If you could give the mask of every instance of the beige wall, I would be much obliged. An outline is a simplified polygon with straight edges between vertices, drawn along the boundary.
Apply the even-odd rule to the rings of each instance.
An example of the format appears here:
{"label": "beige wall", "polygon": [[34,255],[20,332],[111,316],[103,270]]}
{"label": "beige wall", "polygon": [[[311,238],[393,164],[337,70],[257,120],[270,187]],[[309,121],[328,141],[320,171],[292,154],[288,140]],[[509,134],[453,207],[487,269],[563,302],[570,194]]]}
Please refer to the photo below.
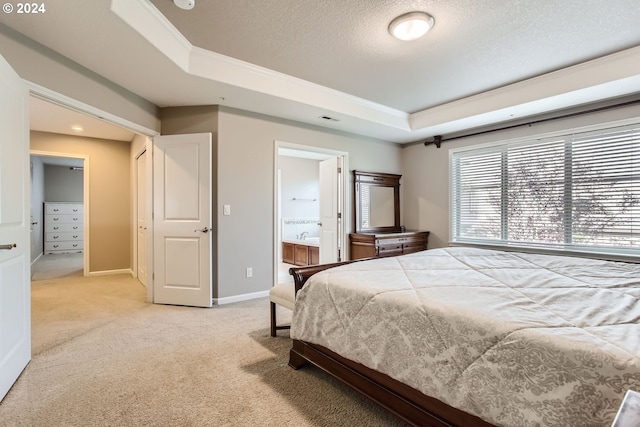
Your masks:
{"label": "beige wall", "polygon": [[31,135],[30,148],[37,151],[88,156],[89,185],[88,212],[89,217],[90,251],[89,272],[99,272],[131,268],[132,216],[132,200],[130,170],[130,143],[126,142],[91,138],[87,138],[32,131]]}
{"label": "beige wall", "polygon": [[402,208],[405,225],[409,228],[431,231],[428,248],[447,247],[450,239],[449,230],[449,153],[451,149],[512,139],[561,132],[568,129],[584,129],[602,124],[633,119],[637,121],[640,116],[640,106],[636,106],[607,111],[547,122],[535,125],[516,128],[506,131],[490,133],[484,135],[466,138],[443,143],[440,150],[433,145],[425,146],[421,144],[406,146],[402,149],[403,179]]}

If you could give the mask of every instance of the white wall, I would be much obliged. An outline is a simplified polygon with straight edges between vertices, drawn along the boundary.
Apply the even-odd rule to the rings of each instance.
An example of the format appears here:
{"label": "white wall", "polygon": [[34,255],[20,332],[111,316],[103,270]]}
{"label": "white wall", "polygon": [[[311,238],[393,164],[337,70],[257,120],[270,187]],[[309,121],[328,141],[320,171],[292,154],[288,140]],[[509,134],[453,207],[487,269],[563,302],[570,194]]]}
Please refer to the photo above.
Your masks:
{"label": "white wall", "polygon": [[587,129],[607,123],[636,121],[640,121],[640,104],[635,106],[600,112],[547,122],[535,125],[516,128],[506,131],[496,132],[442,143],[440,150],[434,145],[425,146],[421,144],[406,146],[402,149],[402,160],[403,170],[401,203],[404,222],[407,228],[430,231],[428,248],[446,247],[450,241],[449,226],[449,153],[451,149],[524,137],[562,132],[568,129]]}
{"label": "white wall", "polygon": [[279,156],[278,165],[281,172],[281,216],[284,218],[300,218],[319,217],[319,192],[320,188],[319,175],[319,160],[305,159],[286,156]]}

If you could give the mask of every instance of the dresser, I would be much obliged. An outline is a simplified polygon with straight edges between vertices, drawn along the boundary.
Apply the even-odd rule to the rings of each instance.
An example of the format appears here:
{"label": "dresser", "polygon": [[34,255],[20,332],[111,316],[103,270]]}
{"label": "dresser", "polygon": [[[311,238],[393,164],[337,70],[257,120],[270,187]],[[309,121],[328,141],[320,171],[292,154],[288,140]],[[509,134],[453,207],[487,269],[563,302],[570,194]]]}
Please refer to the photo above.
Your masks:
{"label": "dresser", "polygon": [[83,229],[84,217],[83,203],[46,202],[44,205],[44,252],[49,253],[82,252],[84,240]]}
{"label": "dresser", "polygon": [[428,241],[429,231],[406,231],[404,232],[364,233],[354,233],[350,234],[350,256],[352,260],[373,257],[384,257],[401,255],[426,250]]}

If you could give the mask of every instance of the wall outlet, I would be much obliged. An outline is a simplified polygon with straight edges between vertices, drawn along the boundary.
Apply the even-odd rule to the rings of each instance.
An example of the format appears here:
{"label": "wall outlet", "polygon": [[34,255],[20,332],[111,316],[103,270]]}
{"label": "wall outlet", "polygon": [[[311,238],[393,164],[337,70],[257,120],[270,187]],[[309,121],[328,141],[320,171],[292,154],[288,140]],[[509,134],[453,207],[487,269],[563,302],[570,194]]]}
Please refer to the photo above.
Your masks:
{"label": "wall outlet", "polygon": [[253,275],[253,269],[251,267],[247,267],[249,268],[246,268],[246,276],[247,278],[251,278]]}

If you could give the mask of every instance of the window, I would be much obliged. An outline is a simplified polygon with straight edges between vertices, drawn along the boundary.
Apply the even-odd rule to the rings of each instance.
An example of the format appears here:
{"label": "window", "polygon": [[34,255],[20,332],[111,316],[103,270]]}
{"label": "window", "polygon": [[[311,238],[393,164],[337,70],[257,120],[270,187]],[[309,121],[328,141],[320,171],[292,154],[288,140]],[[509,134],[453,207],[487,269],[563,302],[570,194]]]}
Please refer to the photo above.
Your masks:
{"label": "window", "polygon": [[451,170],[452,238],[454,242],[498,245],[503,246],[536,246],[566,250],[622,253],[640,255],[640,124],[525,142],[512,142],[493,146],[453,151],[451,155]]}

